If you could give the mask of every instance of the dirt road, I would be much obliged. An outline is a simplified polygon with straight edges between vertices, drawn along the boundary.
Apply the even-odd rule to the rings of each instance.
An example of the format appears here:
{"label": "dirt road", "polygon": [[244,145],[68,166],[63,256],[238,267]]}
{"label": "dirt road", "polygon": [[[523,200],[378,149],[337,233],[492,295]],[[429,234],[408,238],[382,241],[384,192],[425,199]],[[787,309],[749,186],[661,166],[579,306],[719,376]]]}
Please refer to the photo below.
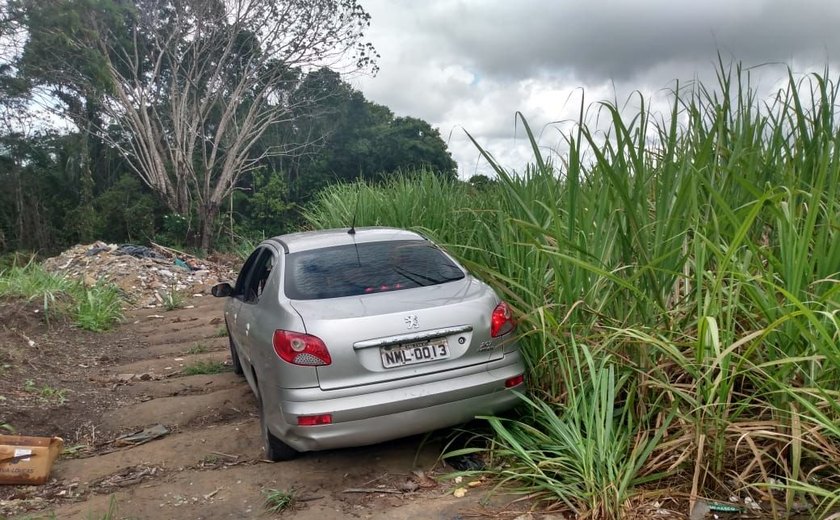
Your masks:
{"label": "dirt road", "polygon": [[[84,333],[66,326],[29,329],[6,326],[0,383],[0,423],[7,422],[20,434],[61,435],[67,440],[65,453],[55,466],[50,484],[38,487],[0,487],[0,516],[35,518],[160,518],[267,518],[279,516],[265,511],[265,490],[295,490],[297,506],[278,515],[284,518],[325,520],[335,518],[458,519],[482,510],[478,503],[487,486],[470,487],[465,498],[453,497],[454,484],[431,479],[444,471],[438,460],[441,441],[416,437],[370,447],[306,454],[294,461],[271,464],[262,460],[256,401],[244,380],[230,372],[227,342],[220,319],[222,301],[209,297],[195,297],[186,302],[192,307],[169,312],[156,309],[133,312],[118,330],[105,334]],[[171,433],[141,445],[118,446],[118,436],[160,424]],[[115,505],[118,514],[106,515]]]}

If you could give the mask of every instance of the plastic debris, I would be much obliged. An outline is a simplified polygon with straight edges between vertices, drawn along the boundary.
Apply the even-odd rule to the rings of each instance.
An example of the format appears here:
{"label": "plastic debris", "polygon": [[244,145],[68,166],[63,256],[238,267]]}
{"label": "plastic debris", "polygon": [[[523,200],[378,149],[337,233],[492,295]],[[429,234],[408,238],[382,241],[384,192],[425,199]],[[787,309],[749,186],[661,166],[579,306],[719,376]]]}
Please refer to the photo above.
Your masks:
{"label": "plastic debris", "polygon": [[158,424],[130,434],[126,434],[119,437],[114,441],[117,446],[126,446],[143,444],[164,436],[171,432],[166,427],[160,424]]}
{"label": "plastic debris", "polygon": [[148,247],[130,244],[124,244],[119,246],[118,246],[114,253],[116,255],[129,255],[138,258],[146,258],[165,259],[166,257]]}
{"label": "plastic debris", "polygon": [[485,464],[482,458],[476,454],[468,454],[459,456],[446,458],[446,462],[455,469],[459,471],[479,471],[485,469]]}

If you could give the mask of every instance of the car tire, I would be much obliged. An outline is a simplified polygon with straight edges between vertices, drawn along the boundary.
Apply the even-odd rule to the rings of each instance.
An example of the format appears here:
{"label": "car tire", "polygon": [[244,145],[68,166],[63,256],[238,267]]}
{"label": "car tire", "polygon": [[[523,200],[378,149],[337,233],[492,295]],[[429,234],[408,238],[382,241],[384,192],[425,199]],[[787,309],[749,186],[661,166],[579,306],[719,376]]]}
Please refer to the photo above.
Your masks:
{"label": "car tire", "polygon": [[270,432],[268,428],[263,404],[261,399],[259,399],[260,424],[264,447],[265,454],[265,458],[273,462],[292,460],[298,456],[300,453],[276,437]]}
{"label": "car tire", "polygon": [[236,349],[235,344],[228,329],[228,334],[230,351],[232,363],[233,372],[237,375],[243,375],[244,373],[242,365]]}

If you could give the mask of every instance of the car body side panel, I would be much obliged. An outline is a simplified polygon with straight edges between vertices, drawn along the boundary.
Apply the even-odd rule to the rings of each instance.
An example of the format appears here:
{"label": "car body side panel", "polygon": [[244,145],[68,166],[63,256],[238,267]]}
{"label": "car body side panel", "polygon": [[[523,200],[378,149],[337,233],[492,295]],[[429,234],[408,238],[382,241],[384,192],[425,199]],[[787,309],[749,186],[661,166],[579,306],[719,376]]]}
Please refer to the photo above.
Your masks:
{"label": "car body side panel", "polygon": [[273,333],[278,329],[304,332],[304,325],[299,314],[286,302],[279,299],[279,282],[282,278],[283,263],[279,262],[275,267],[266,285],[263,295],[257,305],[242,304],[243,314],[253,324],[247,335],[247,342],[250,361],[255,369],[261,385],[264,381],[273,385],[279,384],[286,388],[295,388],[318,387],[316,368],[292,365],[281,360],[273,350]]}

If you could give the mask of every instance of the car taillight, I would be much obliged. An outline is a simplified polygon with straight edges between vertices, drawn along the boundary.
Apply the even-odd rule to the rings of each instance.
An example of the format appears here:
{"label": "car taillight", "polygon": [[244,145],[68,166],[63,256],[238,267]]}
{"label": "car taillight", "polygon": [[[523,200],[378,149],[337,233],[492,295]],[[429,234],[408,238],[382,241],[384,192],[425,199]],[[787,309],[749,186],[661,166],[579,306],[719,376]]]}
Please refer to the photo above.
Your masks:
{"label": "car taillight", "polygon": [[509,306],[504,302],[500,302],[495,308],[491,316],[491,337],[497,337],[506,334],[514,330],[516,324]]}
{"label": "car taillight", "polygon": [[298,426],[312,426],[325,425],[332,424],[332,414],[324,414],[322,415],[298,416]]}
{"label": "car taillight", "polygon": [[523,383],[524,381],[524,375],[519,375],[512,377],[505,380],[505,387],[507,388],[511,388],[519,385]]}
{"label": "car taillight", "polygon": [[304,366],[322,366],[331,364],[331,357],[326,346],[321,339],[315,336],[299,333],[281,330],[276,330],[273,336],[273,347],[278,356],[285,361],[292,364]]}

